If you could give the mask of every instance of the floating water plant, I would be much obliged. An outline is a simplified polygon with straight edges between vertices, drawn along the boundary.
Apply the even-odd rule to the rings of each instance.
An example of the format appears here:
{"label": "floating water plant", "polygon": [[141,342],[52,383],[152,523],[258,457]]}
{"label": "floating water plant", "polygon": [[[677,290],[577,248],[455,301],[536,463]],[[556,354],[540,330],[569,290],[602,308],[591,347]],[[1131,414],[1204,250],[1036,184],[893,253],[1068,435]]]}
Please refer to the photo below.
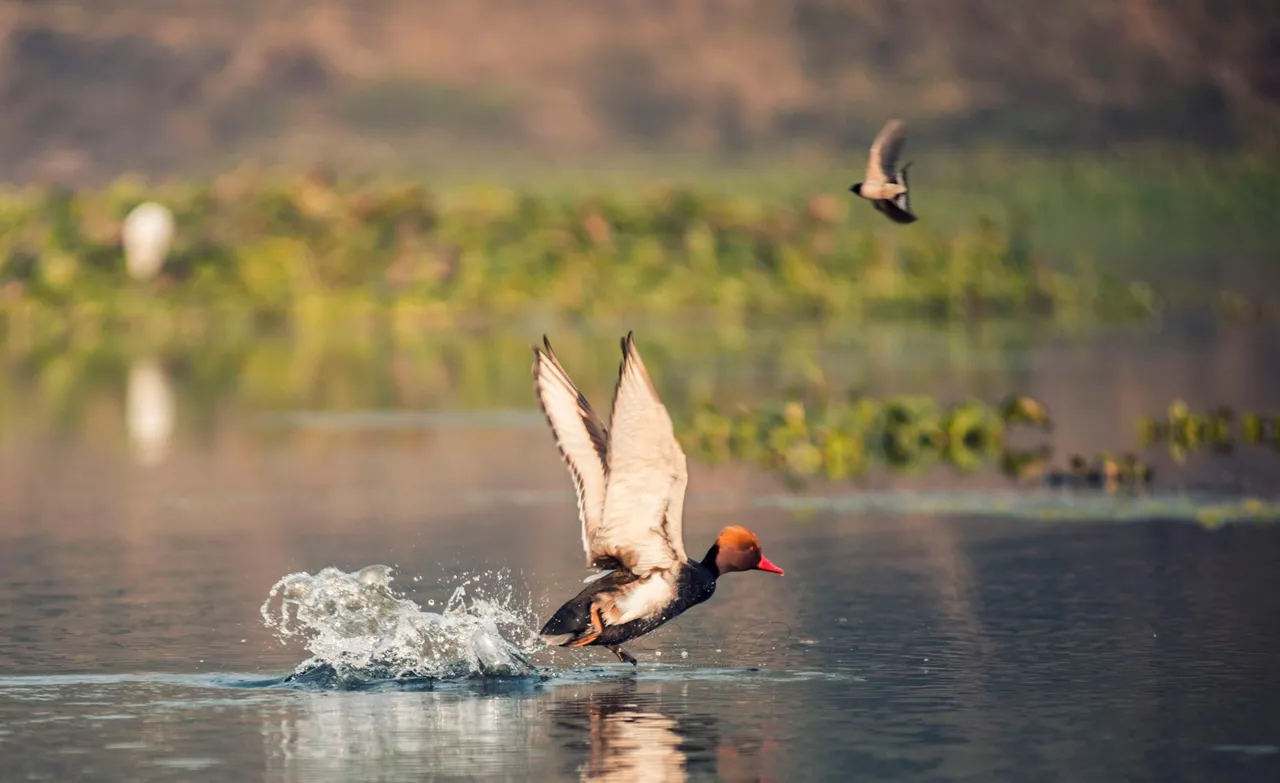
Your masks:
{"label": "floating water plant", "polygon": [[1049,486],[1062,487],[1084,487],[1101,488],[1113,492],[1121,488],[1142,488],[1150,484],[1153,478],[1153,470],[1147,463],[1130,452],[1118,458],[1104,453],[1088,458],[1078,455],[1070,455],[1067,470],[1051,470],[1044,476]]}
{"label": "floating water plant", "polygon": [[776,470],[794,479],[822,474],[834,480],[861,475],[873,464],[881,464],[903,472],[919,472],[939,463],[969,472],[998,459],[1003,472],[1022,481],[1040,474],[1049,456],[1045,447],[1028,450],[1015,449],[1006,444],[1006,430],[1012,425],[1030,423],[1049,430],[1053,426],[1046,407],[1038,399],[1015,394],[997,407],[971,399],[944,408],[929,396],[907,395],[881,399],[857,396],[844,400],[830,400],[820,393],[808,404],[796,395],[779,404],[737,409],[727,413],[712,405],[703,405],[680,433],[691,453],[713,462],[735,458]]}
{"label": "floating water plant", "polygon": [[1223,453],[1233,451],[1239,441],[1251,446],[1266,445],[1280,451],[1280,416],[1254,412],[1239,414],[1230,406],[1220,405],[1205,413],[1193,412],[1184,401],[1179,399],[1170,404],[1165,418],[1144,417],[1137,422],[1140,442],[1145,446],[1160,444],[1166,445],[1174,459],[1181,461],[1191,452],[1207,449]]}

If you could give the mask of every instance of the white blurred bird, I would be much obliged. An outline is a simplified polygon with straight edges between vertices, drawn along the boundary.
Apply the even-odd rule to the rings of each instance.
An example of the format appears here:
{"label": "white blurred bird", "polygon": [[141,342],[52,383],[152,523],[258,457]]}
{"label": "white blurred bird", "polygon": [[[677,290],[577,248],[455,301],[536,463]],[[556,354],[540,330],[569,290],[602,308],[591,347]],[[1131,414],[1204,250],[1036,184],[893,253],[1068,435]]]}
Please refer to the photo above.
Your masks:
{"label": "white blurred bird", "polygon": [[172,242],[175,231],[174,215],[167,207],[155,202],[144,202],[131,211],[122,224],[122,237],[128,274],[136,280],[145,281],[155,278],[161,270]]}

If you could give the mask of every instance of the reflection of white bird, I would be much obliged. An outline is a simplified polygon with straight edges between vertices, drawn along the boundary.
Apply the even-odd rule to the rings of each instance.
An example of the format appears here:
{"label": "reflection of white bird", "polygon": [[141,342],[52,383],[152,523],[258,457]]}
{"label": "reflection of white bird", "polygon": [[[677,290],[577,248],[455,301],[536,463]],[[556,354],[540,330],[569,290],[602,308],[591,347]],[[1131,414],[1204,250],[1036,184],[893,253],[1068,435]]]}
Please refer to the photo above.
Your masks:
{"label": "reflection of white bird", "polygon": [[122,237],[126,259],[126,265],[129,275],[137,280],[144,281],[152,279],[160,272],[171,245],[175,230],[174,217],[168,208],[156,202],[146,202],[133,209],[125,219],[122,228]]}
{"label": "reflection of white bird", "polygon": [[138,459],[144,465],[158,464],[165,456],[174,425],[174,407],[173,394],[167,377],[162,367],[153,359],[137,360],[130,369],[126,402],[126,420],[129,436],[133,442]]}

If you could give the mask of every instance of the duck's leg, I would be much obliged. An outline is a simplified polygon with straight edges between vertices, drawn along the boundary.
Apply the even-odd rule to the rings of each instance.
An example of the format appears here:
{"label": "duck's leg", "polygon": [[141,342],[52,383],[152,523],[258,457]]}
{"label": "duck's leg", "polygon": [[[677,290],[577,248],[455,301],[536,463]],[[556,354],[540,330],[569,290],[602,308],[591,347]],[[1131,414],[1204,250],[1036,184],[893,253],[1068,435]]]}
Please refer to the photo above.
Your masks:
{"label": "duck's leg", "polygon": [[608,649],[614,653],[618,657],[621,662],[629,663],[635,666],[638,664],[638,660],[619,646],[609,645]]}

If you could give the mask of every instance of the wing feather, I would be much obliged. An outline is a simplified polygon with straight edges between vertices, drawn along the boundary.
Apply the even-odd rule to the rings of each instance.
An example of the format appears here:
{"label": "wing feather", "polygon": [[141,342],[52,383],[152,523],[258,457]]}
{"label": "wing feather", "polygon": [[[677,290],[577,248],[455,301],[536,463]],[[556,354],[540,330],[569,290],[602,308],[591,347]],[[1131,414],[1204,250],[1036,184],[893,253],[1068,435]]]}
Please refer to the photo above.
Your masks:
{"label": "wing feather", "polygon": [[886,123],[875,139],[871,147],[864,181],[873,182],[886,182],[894,180],[895,166],[905,142],[905,124],[896,118]]}
{"label": "wing feather", "polygon": [[592,545],[603,515],[609,470],[609,434],[599,417],[556,358],[548,339],[544,335],[544,349],[534,348],[533,379],[540,405],[555,437],[557,445],[572,477],[576,489],[582,539],[588,565],[612,565],[601,561]]}
{"label": "wing feather", "polygon": [[636,574],[643,575],[653,570],[669,568],[686,560],[682,534],[683,501],[688,479],[686,457],[675,437],[671,419],[657,392],[635,345],[633,335],[629,333],[622,341],[622,358],[610,421],[609,468],[603,516],[595,531],[593,546],[598,552],[616,557]]}

